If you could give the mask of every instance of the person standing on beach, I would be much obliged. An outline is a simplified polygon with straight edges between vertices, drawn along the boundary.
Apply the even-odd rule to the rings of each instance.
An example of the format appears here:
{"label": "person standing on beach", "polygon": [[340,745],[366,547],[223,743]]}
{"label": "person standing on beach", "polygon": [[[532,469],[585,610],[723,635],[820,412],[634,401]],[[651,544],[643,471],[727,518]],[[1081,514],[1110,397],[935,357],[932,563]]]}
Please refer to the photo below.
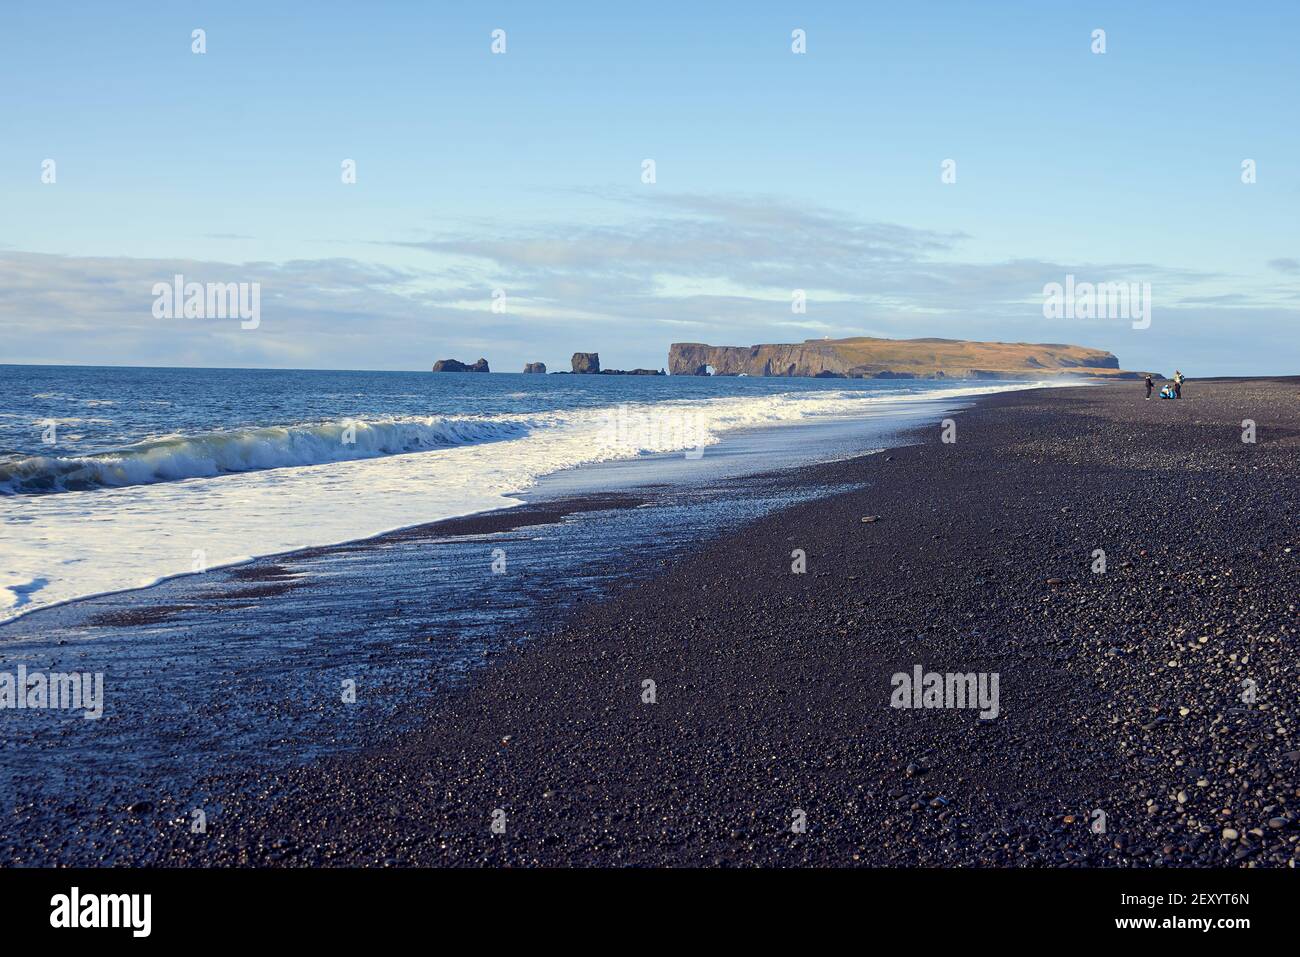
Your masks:
{"label": "person standing on beach", "polygon": [[1184,377],[1180,370],[1176,370],[1174,376],[1174,388],[1175,398],[1181,398],[1181,390]]}
{"label": "person standing on beach", "polygon": [[1154,382],[1151,375],[1147,373],[1145,380],[1146,400],[1150,400],[1152,392],[1154,388]]}

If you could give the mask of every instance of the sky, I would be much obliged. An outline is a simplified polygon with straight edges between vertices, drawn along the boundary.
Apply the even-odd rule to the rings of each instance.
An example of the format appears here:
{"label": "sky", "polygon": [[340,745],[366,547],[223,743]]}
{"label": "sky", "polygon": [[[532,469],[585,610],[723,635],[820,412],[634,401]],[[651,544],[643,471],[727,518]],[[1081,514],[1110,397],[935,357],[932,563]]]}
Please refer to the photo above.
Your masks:
{"label": "sky", "polygon": [[[661,367],[674,340],[734,345],[860,335],[1070,343],[1112,350],[1125,368],[1195,375],[1300,373],[1300,4],[1285,0],[1240,5],[1212,2],[478,3],[50,3],[8,6],[0,41],[0,362],[424,370],[439,358],[488,359],[495,371],[520,371],[529,360],[564,370],[573,351],[599,351],[604,367]],[[196,283],[258,283],[261,309],[256,329],[227,318],[157,318],[154,285],[179,274]],[[1141,329],[1125,319],[1044,316],[1044,285],[1076,281],[1150,283],[1151,325]],[[793,52],[793,30],[806,36],[806,53]]]}

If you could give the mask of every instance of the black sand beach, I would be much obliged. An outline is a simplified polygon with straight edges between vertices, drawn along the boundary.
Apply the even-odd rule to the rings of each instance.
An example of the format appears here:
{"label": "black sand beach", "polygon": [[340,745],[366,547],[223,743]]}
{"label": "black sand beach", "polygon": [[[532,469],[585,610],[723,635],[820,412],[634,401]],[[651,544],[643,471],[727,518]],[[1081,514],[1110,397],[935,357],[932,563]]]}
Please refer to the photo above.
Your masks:
{"label": "black sand beach", "polygon": [[[938,425],[914,431],[909,447],[797,471],[785,480],[819,487],[863,483],[864,488],[783,509],[716,539],[572,612],[545,635],[501,655],[465,686],[434,701],[424,726],[377,747],[293,769],[234,776],[205,834],[192,834],[182,799],[151,794],[147,810],[116,807],[69,816],[56,836],[21,807],[8,819],[0,849],[6,864],[321,865],[682,865],[1295,866],[1300,857],[1300,679],[1296,666],[1300,491],[1300,379],[1189,381],[1181,401],[1143,401],[1140,382],[994,395],[955,417],[957,442],[943,443]],[[892,674],[924,670],[999,674],[999,717],[984,721],[972,710],[890,708]],[[791,573],[794,550],[806,552],[806,574]],[[1257,442],[1242,442],[1243,419],[1256,422]],[[1094,572],[1095,549],[1105,550],[1105,573]]]}

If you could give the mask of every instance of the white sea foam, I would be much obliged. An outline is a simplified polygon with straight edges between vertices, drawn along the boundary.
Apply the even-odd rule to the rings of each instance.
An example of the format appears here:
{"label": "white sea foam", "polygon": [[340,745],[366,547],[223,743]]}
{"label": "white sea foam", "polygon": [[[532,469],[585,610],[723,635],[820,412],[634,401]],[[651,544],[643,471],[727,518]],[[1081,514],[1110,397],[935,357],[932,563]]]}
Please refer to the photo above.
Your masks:
{"label": "white sea foam", "polygon": [[[355,444],[342,441],[348,423],[325,423],[190,436],[169,436],[104,455],[61,458],[37,456],[8,466],[9,493],[0,498],[4,548],[0,557],[0,621],[73,598],[151,585],[165,578],[295,549],[358,539],[401,527],[518,504],[516,496],[550,473],[591,463],[713,445],[733,430],[886,413],[892,404],[953,400],[972,395],[1063,383],[1024,383],[870,395],[848,390],[659,402],[607,408],[465,418],[355,421]],[[40,488],[69,490],[24,495]]]}
{"label": "white sea foam", "polygon": [[[372,422],[361,420],[164,437],[110,452],[80,456],[30,456],[0,461],[0,495],[139,485],[271,468],[312,465],[420,451],[519,437],[528,430],[524,422],[465,418],[430,418],[410,420],[389,419]],[[70,424],[81,420],[56,420]]]}

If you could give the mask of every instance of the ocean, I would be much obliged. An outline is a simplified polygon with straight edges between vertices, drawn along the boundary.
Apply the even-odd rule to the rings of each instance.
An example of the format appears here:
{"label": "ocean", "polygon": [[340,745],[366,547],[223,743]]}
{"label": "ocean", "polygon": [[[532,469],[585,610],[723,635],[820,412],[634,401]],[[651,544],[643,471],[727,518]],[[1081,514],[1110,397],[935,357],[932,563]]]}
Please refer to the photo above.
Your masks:
{"label": "ocean", "polygon": [[549,477],[579,473],[604,485],[630,483],[627,470],[593,468],[605,463],[675,462],[675,481],[716,472],[721,460],[733,471],[823,459],[839,448],[821,432],[793,427],[906,417],[970,395],[1034,385],[1029,383],[717,377],[647,377],[327,371],[0,366],[0,530],[0,621],[73,599],[153,585],[166,579],[305,548],[366,538],[386,531],[518,504]]}

